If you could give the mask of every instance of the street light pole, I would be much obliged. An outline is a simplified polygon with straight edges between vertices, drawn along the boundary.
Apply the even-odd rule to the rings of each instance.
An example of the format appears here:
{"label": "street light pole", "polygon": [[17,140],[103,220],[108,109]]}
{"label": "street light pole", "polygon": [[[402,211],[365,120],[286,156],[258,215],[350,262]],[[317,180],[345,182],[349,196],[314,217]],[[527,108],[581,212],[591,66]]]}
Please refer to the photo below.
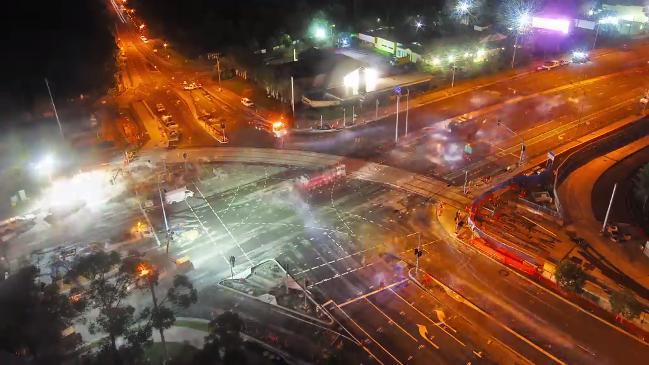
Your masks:
{"label": "street light pole", "polygon": [[217,69],[219,88],[219,92],[222,91],[221,82],[220,62],[220,56],[218,53],[216,56],[217,65]]}
{"label": "street light pole", "polygon": [[454,86],[454,84],[456,68],[455,62],[452,67],[452,79],[451,88],[455,87]]}
{"label": "street light pole", "polygon": [[514,67],[516,54],[518,46],[518,41],[520,33],[517,32],[516,34],[514,46],[512,58],[511,65],[512,70]]}
{"label": "street light pole", "polygon": [[497,125],[502,127],[504,128],[514,135],[520,138],[521,138],[521,152],[519,158],[519,165],[523,165],[524,157],[526,149],[524,138],[524,137],[507,126],[503,124],[500,120],[498,120]]}
{"label": "street light pole", "polygon": [[615,183],[613,189],[609,203],[605,217],[601,231],[602,232],[604,232],[606,227],[609,216],[610,211],[614,200],[615,192],[616,194],[617,183]]}
{"label": "street light pole", "polygon": [[595,48],[598,38],[599,31],[600,25],[599,21],[598,23],[597,21],[596,30],[595,36],[591,50]]}
{"label": "street light pole", "polygon": [[395,144],[398,143],[398,135],[399,117],[399,108],[400,94],[397,95],[396,111],[396,115],[395,132]]}
{"label": "street light pole", "polygon": [[62,127],[57,111],[53,98],[49,84],[47,78],[43,79],[45,80],[46,88],[47,88],[51,103],[55,117],[55,118],[57,122],[60,134],[62,139],[64,138],[64,134],[62,128]]}
{"label": "street light pole", "polygon": [[346,108],[343,108],[343,127],[347,126],[346,125]]}
{"label": "street light pole", "polygon": [[408,125],[409,107],[409,89],[407,89],[406,102],[406,107],[405,126],[405,132],[404,136],[407,136],[408,132]]}
{"label": "street light pole", "polygon": [[294,94],[294,78],[295,77],[291,76],[291,104],[292,114],[294,117],[295,113]]}
{"label": "street light pole", "polygon": [[165,225],[166,241],[166,253],[168,256],[169,252],[169,246],[171,237],[170,236],[170,232],[166,215],[162,193],[159,182],[158,180],[158,188],[162,211]]}
{"label": "street light pole", "polygon": [[421,232],[416,232],[406,235],[406,238],[410,237],[416,234],[418,238],[418,242],[417,246],[414,251],[416,259],[416,275],[417,279],[419,275],[419,259],[423,252],[421,249]]}
{"label": "street light pole", "polygon": [[375,105],[375,119],[378,119],[378,113],[379,101],[377,97]]}

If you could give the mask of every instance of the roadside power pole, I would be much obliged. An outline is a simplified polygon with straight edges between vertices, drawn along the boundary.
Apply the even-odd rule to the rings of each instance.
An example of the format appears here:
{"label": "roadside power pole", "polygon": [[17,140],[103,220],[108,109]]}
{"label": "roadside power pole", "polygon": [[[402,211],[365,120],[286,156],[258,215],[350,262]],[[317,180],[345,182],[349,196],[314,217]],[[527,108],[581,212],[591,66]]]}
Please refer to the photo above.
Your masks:
{"label": "roadside power pole", "polygon": [[55,118],[57,122],[60,134],[62,139],[64,139],[64,135],[59,117],[57,111],[53,98],[47,78],[44,79],[47,88],[51,103],[55,117]]}
{"label": "roadside power pole", "polygon": [[609,203],[605,217],[601,231],[602,233],[605,231],[610,212],[614,199],[614,198],[616,191],[617,183],[615,183],[613,189]]}
{"label": "roadside power pole", "polygon": [[465,170],[465,176],[463,188],[463,193],[466,195],[468,191],[468,170]]}

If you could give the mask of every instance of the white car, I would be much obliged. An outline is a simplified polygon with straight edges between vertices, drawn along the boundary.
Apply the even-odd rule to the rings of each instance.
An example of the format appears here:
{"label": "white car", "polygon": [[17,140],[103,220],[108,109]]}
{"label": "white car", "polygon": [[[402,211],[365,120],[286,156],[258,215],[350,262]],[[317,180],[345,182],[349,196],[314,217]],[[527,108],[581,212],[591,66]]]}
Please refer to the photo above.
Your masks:
{"label": "white car", "polygon": [[163,104],[162,103],[158,103],[157,105],[156,103],[156,110],[160,113],[164,113],[166,110]]}
{"label": "white car", "polygon": [[245,97],[241,99],[241,102],[244,106],[249,107],[251,108],[255,106],[254,102],[248,98],[245,98]]}
{"label": "white car", "polygon": [[551,70],[555,68],[569,64],[569,61],[563,60],[553,60],[551,61],[547,61],[538,67],[537,66],[537,71],[547,70]]}

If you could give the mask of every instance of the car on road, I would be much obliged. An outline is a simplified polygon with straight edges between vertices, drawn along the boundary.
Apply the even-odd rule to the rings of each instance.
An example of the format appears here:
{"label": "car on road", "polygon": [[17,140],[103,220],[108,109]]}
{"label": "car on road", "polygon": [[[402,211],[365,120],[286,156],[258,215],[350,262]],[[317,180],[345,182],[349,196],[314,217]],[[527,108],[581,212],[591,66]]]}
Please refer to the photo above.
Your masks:
{"label": "car on road", "polygon": [[244,106],[249,107],[251,108],[255,106],[254,102],[250,99],[245,97],[241,99],[241,102]]}
{"label": "car on road", "polygon": [[563,60],[552,60],[550,61],[545,61],[544,63],[537,67],[537,71],[549,70],[569,64],[569,61]]}
{"label": "car on road", "polygon": [[168,135],[168,139],[169,143],[173,145],[178,143],[180,138],[180,133],[177,131],[172,131],[174,130],[170,131]]}
{"label": "car on road", "polygon": [[167,122],[166,121],[165,125],[168,129],[173,130],[177,130],[179,129],[179,125],[175,122],[172,120],[171,120]]}
{"label": "car on road", "polygon": [[166,110],[163,104],[162,103],[158,103],[157,105],[156,103],[156,110],[160,113],[164,113]]}
{"label": "car on road", "polygon": [[590,57],[588,53],[583,51],[573,51],[571,59],[571,63],[577,64],[582,63],[586,63],[590,61]]}
{"label": "car on road", "polygon": [[194,90],[202,86],[199,86],[201,85],[194,83],[196,82],[187,83],[187,81],[183,81],[183,89],[189,91]]}
{"label": "car on road", "polygon": [[141,37],[140,35],[140,38],[144,43],[148,43],[148,41],[147,37],[146,37],[142,35]]}
{"label": "car on road", "polygon": [[161,116],[161,120],[165,123],[166,123],[171,120],[172,120],[172,116],[168,114],[166,114]]}

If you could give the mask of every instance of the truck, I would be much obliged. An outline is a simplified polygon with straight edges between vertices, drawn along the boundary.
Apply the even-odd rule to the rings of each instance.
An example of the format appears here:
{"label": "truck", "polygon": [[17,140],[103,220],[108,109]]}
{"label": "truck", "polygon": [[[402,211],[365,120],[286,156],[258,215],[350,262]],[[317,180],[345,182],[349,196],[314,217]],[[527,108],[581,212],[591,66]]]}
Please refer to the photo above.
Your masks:
{"label": "truck", "polygon": [[165,192],[165,201],[167,204],[171,204],[184,201],[186,198],[194,196],[194,191],[188,190],[186,186],[183,187],[172,190]]}

